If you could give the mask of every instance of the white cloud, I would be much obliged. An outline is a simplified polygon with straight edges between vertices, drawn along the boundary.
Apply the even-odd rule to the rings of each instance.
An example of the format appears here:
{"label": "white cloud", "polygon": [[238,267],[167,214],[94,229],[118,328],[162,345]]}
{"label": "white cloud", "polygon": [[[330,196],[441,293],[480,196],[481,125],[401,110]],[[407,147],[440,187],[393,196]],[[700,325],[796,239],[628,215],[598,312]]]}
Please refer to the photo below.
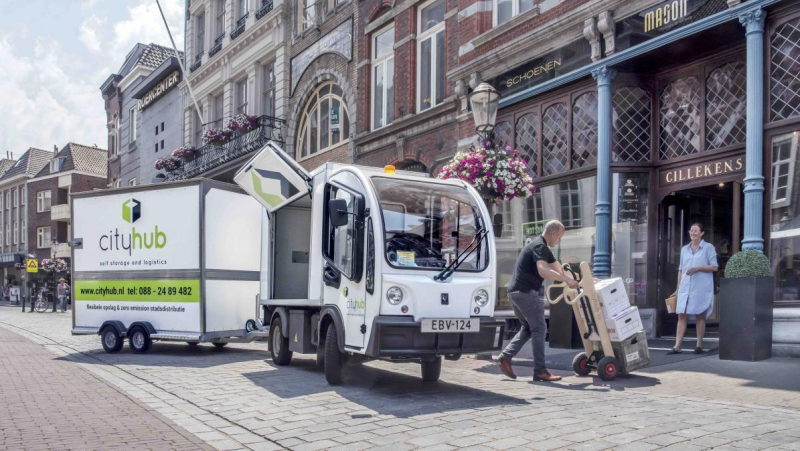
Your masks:
{"label": "white cloud", "polygon": [[87,10],[91,9],[97,4],[99,0],[86,0],[81,3],[81,9],[83,10]]}
{"label": "white cloud", "polygon": [[0,150],[9,150],[20,156],[29,146],[50,150],[56,145],[60,148],[70,141],[89,145],[96,144],[100,147],[106,147],[105,115],[98,87],[79,76],[73,76],[60,69],[69,66],[68,61],[75,57],[66,54],[56,41],[37,41],[35,48],[35,58],[27,58],[19,56],[7,38],[0,41],[0,57],[6,68],[0,75],[0,92],[4,92],[3,103],[4,107],[0,109]]}
{"label": "white cloud", "polygon": [[91,51],[97,53],[101,53],[102,51],[100,32],[104,26],[106,20],[92,13],[81,25],[79,29],[79,40]]}
{"label": "white cloud", "polygon": [[[108,49],[112,54],[125,56],[136,43],[155,43],[171,47],[170,41],[157,5],[153,0],[140,0],[139,4],[128,9],[129,17],[113,25],[113,36]],[[185,13],[184,0],[161,0],[160,2],[179,51],[183,49],[183,36]]]}

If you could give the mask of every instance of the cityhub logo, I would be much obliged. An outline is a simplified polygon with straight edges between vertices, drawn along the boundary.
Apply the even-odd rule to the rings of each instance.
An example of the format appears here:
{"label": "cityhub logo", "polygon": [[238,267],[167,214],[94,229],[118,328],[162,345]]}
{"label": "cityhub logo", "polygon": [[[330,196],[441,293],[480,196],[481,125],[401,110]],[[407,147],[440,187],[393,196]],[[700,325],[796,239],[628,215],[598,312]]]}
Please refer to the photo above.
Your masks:
{"label": "cityhub logo", "polygon": [[[99,240],[99,246],[102,251],[113,251],[126,250],[131,256],[134,250],[141,249],[162,249],[166,247],[167,241],[167,237],[165,233],[159,230],[157,225],[154,230],[149,232],[137,232],[136,227],[132,227],[129,233],[122,232],[118,229],[110,231],[108,235],[102,235]],[[127,223],[132,224],[141,219],[141,202],[132,198],[122,203],[122,219]]]}

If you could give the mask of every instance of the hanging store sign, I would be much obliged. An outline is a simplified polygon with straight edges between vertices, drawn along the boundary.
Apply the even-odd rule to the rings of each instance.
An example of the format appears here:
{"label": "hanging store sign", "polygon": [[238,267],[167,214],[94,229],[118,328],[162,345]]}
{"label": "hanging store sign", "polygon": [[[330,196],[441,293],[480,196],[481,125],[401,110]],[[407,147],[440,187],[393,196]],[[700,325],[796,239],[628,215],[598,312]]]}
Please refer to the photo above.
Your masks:
{"label": "hanging store sign", "polygon": [[352,58],[352,19],[348,19],[326,35],[314,43],[301,53],[291,60],[291,90],[294,91],[302,75],[305,71],[315,59],[324,54],[329,53],[337,54],[343,57],[349,62]]}
{"label": "hanging store sign", "polygon": [[635,224],[638,222],[639,212],[639,197],[638,193],[639,189],[632,179],[627,179],[625,184],[621,187],[621,192],[619,196],[619,222],[631,222]]}
{"label": "hanging store sign", "polygon": [[741,172],[745,170],[745,156],[739,156],[735,157],[730,157],[719,160],[678,168],[660,171],[660,185],[664,186],[707,179],[728,174]]}
{"label": "hanging store sign", "polygon": [[563,48],[553,51],[501,75],[489,81],[503,97],[526,89],[569,72],[585,65],[591,63],[591,51],[588,41],[580,40]]}
{"label": "hanging store sign", "polygon": [[338,133],[340,129],[339,112],[339,107],[330,107],[330,127],[332,132]]}
{"label": "hanging store sign", "polygon": [[146,108],[154,101],[168,92],[177,85],[180,80],[180,72],[176,70],[166,77],[143,96],[138,102],[138,107],[140,111]]}

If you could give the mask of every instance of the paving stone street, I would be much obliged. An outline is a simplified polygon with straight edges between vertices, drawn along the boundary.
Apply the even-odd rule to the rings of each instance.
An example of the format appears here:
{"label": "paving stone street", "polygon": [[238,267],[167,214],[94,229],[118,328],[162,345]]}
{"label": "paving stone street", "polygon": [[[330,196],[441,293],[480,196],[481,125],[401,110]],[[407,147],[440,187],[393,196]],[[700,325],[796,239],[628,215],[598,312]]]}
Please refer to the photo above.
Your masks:
{"label": "paving stone street", "polygon": [[195,348],[179,343],[155,343],[148,354],[134,354],[127,346],[118,354],[104,354],[97,336],[71,336],[70,314],[21,313],[19,308],[2,306],[0,316],[0,449],[216,449],[220,450],[419,449],[649,450],[654,449],[800,449],[800,380],[796,377],[800,362],[786,358],[754,363],[720,361],[715,355],[648,368],[632,376],[607,383],[595,377],[578,377],[566,371],[553,371],[565,377],[559,384],[532,383],[530,367],[517,366],[518,380],[506,380],[491,361],[466,357],[457,362],[444,362],[441,382],[423,385],[417,364],[372,363],[351,369],[343,387],[330,387],[310,356],[296,356],[289,367],[276,367],[269,358],[266,343],[234,344],[220,350],[206,344]]}

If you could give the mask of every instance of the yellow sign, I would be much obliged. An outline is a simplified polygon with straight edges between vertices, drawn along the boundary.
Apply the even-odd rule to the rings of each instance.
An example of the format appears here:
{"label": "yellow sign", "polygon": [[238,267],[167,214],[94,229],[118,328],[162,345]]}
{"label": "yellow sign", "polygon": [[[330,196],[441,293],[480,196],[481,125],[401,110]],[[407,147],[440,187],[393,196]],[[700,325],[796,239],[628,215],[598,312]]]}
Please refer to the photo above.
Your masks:
{"label": "yellow sign", "polygon": [[672,1],[668,1],[645,13],[645,22],[644,31],[647,32],[660,28],[687,16],[688,12],[688,0],[676,0]]}
{"label": "yellow sign", "polygon": [[37,260],[33,259],[29,259],[26,264],[27,272],[30,273],[38,273],[38,264]]}

